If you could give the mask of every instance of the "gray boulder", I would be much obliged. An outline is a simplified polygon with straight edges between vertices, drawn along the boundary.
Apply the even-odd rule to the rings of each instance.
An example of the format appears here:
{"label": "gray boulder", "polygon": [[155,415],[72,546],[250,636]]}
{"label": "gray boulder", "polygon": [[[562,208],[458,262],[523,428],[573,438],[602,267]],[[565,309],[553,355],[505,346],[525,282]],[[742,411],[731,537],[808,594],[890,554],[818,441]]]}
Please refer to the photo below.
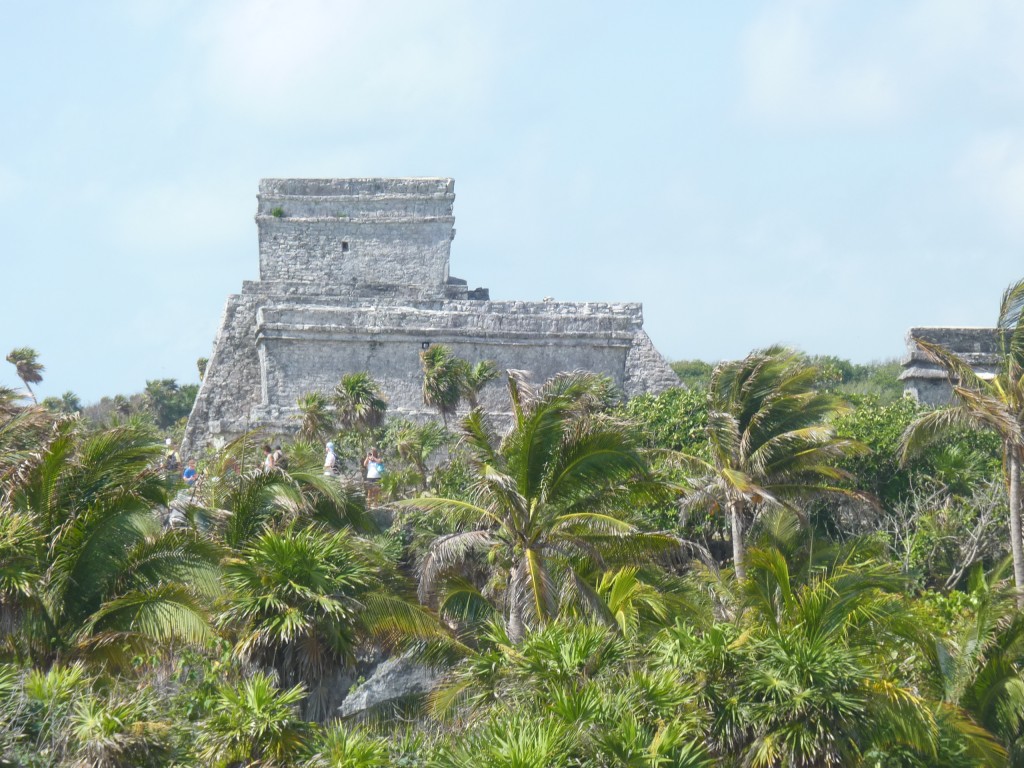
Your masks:
{"label": "gray boulder", "polygon": [[372,675],[345,698],[338,710],[341,717],[350,717],[366,711],[385,703],[418,693],[426,693],[436,685],[443,673],[414,661],[407,655],[384,660],[375,669]]}

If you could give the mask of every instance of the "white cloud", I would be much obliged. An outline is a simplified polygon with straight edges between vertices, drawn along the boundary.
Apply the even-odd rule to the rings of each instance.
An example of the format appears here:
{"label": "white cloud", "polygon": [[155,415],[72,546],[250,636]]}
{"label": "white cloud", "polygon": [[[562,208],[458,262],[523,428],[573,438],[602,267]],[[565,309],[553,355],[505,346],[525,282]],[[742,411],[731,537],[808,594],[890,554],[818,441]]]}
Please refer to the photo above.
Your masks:
{"label": "white cloud", "polygon": [[969,191],[986,209],[1007,233],[1014,237],[1024,239],[1024,133],[1002,132],[981,136],[974,139],[955,168],[955,176],[966,184]]}
{"label": "white cloud", "polygon": [[202,77],[213,100],[262,119],[287,122],[297,119],[335,121],[373,115],[409,118],[470,103],[485,94],[495,27],[477,5],[464,0],[447,0],[437,3],[383,3],[360,0],[236,0],[220,4],[200,19],[194,31]]}

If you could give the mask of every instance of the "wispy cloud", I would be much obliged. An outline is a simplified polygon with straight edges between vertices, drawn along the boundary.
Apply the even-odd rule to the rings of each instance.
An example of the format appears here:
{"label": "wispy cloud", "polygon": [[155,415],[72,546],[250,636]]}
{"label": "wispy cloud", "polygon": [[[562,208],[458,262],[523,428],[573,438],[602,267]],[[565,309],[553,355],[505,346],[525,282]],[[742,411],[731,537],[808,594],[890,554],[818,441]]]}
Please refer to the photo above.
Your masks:
{"label": "wispy cloud", "polygon": [[236,0],[218,4],[198,20],[193,33],[208,94],[218,102],[263,119],[289,122],[297,109],[307,118],[335,121],[369,117],[412,117],[458,106],[465,107],[485,93],[495,29],[483,7],[464,0],[444,0],[438,3],[382,3],[360,0]]}

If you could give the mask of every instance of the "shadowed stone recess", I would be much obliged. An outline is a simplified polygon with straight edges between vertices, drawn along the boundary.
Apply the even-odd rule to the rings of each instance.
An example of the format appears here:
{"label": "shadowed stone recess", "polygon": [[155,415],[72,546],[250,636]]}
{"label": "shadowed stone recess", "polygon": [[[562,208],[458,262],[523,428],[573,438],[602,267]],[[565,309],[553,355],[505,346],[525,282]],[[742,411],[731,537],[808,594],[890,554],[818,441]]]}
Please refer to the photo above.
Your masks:
{"label": "shadowed stone recess", "polygon": [[[412,179],[267,179],[260,182],[256,220],[259,236],[260,280],[243,282],[241,293],[228,297],[205,375],[182,442],[185,455],[222,445],[250,429],[261,428],[277,434],[292,434],[298,427],[296,398],[309,391],[330,392],[344,374],[366,370],[382,384],[392,414],[420,420],[433,413],[422,404],[419,352],[427,344],[445,344],[471,363],[490,358],[502,369],[526,370],[537,382],[566,370],[588,370],[606,374],[630,396],[677,386],[679,381],[644,331],[640,303],[491,301],[487,288],[469,289],[466,281],[449,275],[450,248],[454,235],[454,181],[446,178]],[[508,409],[503,381],[486,386],[479,400],[488,411],[500,415]]]}

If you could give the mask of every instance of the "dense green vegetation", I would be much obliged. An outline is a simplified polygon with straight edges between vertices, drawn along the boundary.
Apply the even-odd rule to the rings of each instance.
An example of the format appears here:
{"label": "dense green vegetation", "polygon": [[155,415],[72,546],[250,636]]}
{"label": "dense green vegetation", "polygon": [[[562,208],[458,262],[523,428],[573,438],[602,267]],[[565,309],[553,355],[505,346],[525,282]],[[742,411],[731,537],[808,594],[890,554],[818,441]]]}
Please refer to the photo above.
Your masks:
{"label": "dense green vegetation", "polygon": [[[132,404],[126,397],[100,418],[0,389],[0,765],[21,766],[679,766],[1024,766],[1024,626],[1010,557],[1016,443],[1022,345],[1008,345],[1003,380],[977,381],[943,350],[930,350],[959,381],[954,406],[933,411],[894,395],[892,364],[860,366],[772,347],[717,366],[686,364],[686,386],[623,403],[603,378],[576,372],[533,383],[434,346],[423,354],[424,401],[438,419],[419,425],[389,416],[386,393],[367,373],[347,373],[333,390],[300,397],[294,437],[283,442],[288,465],[266,470],[258,448],[278,436],[250,434],[201,459],[199,480],[190,487],[164,465],[164,444],[195,392],[157,380]],[[339,713],[384,658],[430,674],[431,685]],[[382,448],[387,470],[369,505],[362,461],[370,444]],[[11,352],[26,388],[43,371],[33,350]],[[477,407],[485,387],[491,404],[504,386],[508,418]],[[1020,305],[1011,296],[1004,304],[1009,339],[1019,324]],[[335,472],[323,473],[326,441],[336,448]]]}

